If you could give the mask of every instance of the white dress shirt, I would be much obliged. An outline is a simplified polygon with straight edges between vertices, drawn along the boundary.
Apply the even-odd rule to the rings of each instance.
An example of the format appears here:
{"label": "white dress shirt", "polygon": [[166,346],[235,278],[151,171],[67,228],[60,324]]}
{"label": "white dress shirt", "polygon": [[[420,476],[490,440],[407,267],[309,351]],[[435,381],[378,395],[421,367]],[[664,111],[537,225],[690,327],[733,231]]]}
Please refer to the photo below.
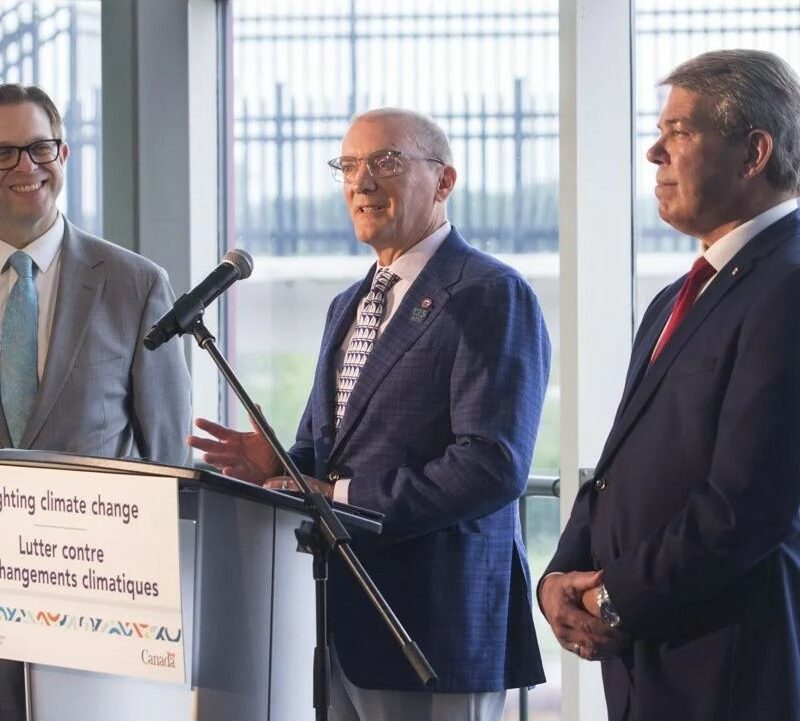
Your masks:
{"label": "white dress shirt", "polygon": [[[445,222],[442,226],[409,249],[388,266],[377,265],[376,274],[386,267],[399,278],[386,293],[384,311],[378,327],[377,336],[379,338],[399,306],[414,281],[422,271],[427,263],[450,233],[452,227],[449,222]],[[358,318],[363,310],[364,297],[359,304],[355,318],[337,354],[336,362],[337,372],[337,381],[343,367],[345,354],[355,330]]]}
{"label": "white dress shirt", "polygon": [[[64,217],[59,213],[54,223],[46,232],[22,249],[26,253],[32,258],[34,265],[34,281],[38,296],[38,375],[41,380],[46,361],[55,308],[59,274],[61,262],[60,253],[64,229]],[[18,278],[17,274],[8,264],[8,259],[18,249],[0,239],[0,307],[0,333],[7,303],[11,291]]]}
{"label": "white dress shirt", "polygon": [[[792,198],[776,205],[735,228],[711,245],[704,254],[707,261],[718,272],[753,238],[768,227],[789,214],[797,210],[798,204],[798,198]],[[703,288],[703,292],[716,276],[714,275]]]}
{"label": "white dress shirt", "polygon": [[[707,262],[714,268],[715,272],[703,286],[697,296],[697,299],[702,295],[724,267],[746,244],[762,231],[787,215],[797,210],[798,204],[798,198],[791,198],[772,207],[730,231],[715,242],[705,251],[704,256]],[[671,313],[665,324],[655,348],[659,347],[660,340],[669,324]]]}

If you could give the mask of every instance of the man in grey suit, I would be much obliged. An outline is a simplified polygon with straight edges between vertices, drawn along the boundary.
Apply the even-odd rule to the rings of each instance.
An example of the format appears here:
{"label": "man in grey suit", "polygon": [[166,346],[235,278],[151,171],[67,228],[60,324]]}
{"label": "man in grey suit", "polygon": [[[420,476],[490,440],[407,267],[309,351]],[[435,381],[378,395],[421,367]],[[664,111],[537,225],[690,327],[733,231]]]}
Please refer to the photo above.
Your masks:
{"label": "man in grey suit", "polygon": [[[139,341],[149,327],[171,306],[173,295],[164,270],[147,259],[78,230],[61,215],[55,203],[63,187],[63,171],[69,154],[60,114],[51,99],[39,87],[5,84],[0,85],[0,374],[0,446],[55,451],[106,457],[137,457],[177,465],[185,464],[189,456],[183,441],[191,422],[190,382],[181,344],[171,344],[158,353],[146,353]],[[25,718],[21,665],[4,661],[0,667],[0,721]]]}

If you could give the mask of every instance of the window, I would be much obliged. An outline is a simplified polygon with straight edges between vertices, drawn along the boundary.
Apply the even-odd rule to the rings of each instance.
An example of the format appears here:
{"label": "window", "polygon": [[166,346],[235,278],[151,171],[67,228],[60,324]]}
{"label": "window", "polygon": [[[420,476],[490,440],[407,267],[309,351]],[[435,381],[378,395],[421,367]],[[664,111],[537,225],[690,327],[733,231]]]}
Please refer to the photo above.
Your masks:
{"label": "window", "polygon": [[[536,473],[554,473],[558,465],[558,3],[554,0],[489,2],[468,6],[457,0],[387,2],[305,0],[292,3],[233,0],[226,3],[230,68],[228,96],[232,106],[228,203],[232,229],[228,244],[246,248],[256,259],[253,278],[234,287],[228,314],[228,355],[284,443],[290,445],[309,391],[328,304],[334,295],[364,276],[372,260],[371,251],[355,241],[341,195],[341,186],[333,181],[324,162],[339,154],[339,143],[353,113],[381,106],[409,107],[430,115],[444,126],[451,139],[460,181],[449,205],[449,217],[470,242],[515,266],[530,280],[543,306],[553,342],[553,371],[534,461]],[[550,557],[558,532],[558,501],[533,498],[526,503],[530,559],[536,576]],[[537,692],[533,718],[550,718],[558,712],[559,651],[551,633],[540,624],[539,632],[550,684]],[[240,428],[246,422],[241,411],[231,405],[231,417]],[[510,701],[507,713],[515,718],[519,708]]]}
{"label": "window", "polygon": [[71,152],[67,166],[65,190],[59,200],[59,206],[72,222],[89,232],[100,234],[102,226],[101,163],[101,121],[100,0],[40,0],[36,1],[4,2],[0,8],[0,77],[3,82],[16,82],[40,85],[53,99],[63,116],[66,136]]}
{"label": "window", "polygon": [[656,166],[646,161],[646,150],[657,136],[656,124],[666,90],[657,86],[658,81],[680,63],[706,51],[730,48],[748,48],[775,52],[800,72],[800,8],[795,4],[772,0],[755,3],[744,0],[731,0],[722,6],[717,2],[693,0],[676,0],[668,7],[656,0],[638,0],[636,6],[636,141],[635,148],[636,186],[636,240],[637,320],[641,317],[650,301],[659,290],[687,271],[699,250],[697,241],[680,233],[659,219],[653,192]]}

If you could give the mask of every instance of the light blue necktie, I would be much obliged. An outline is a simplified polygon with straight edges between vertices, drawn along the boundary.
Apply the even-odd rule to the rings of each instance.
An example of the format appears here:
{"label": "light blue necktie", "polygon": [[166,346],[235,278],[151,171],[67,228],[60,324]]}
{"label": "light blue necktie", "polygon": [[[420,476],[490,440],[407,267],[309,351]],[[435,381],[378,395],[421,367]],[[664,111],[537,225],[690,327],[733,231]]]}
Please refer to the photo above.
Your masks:
{"label": "light blue necktie", "polygon": [[16,251],[9,258],[9,264],[19,276],[9,295],[4,317],[0,342],[0,397],[13,445],[18,446],[29,417],[38,388],[38,299],[33,277],[33,262],[31,257],[22,251]]}

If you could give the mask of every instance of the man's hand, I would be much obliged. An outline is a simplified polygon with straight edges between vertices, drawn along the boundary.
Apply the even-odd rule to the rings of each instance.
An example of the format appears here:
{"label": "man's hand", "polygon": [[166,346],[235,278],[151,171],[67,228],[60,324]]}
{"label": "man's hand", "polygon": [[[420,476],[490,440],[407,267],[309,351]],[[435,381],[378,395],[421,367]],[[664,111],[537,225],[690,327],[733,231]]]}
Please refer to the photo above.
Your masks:
{"label": "man's hand", "polygon": [[601,618],[601,616],[598,601],[598,595],[600,588],[599,584],[585,591],[582,595],[581,603],[585,610],[597,618]]}
{"label": "man's hand", "polygon": [[276,455],[265,439],[257,432],[239,432],[203,418],[198,418],[195,422],[198,428],[214,437],[208,438],[191,435],[187,438],[188,445],[204,452],[203,460],[219,469],[223,474],[246,481],[259,484],[272,477],[279,475],[282,471],[281,465]]}
{"label": "man's hand", "polygon": [[[292,492],[301,490],[290,476],[279,476],[274,477],[263,483],[263,487],[271,490]],[[311,477],[304,474],[303,477],[307,482],[313,491],[317,491],[327,498],[332,499],[333,495],[334,484]]]}
{"label": "man's hand", "polygon": [[601,613],[599,599],[601,586],[599,585],[584,592],[582,598],[583,607],[590,613],[597,618],[603,620],[603,614]]}
{"label": "man's hand", "polygon": [[602,571],[595,572],[574,572],[549,575],[542,584],[540,592],[540,600],[546,618],[560,644],[566,649],[587,660],[600,660],[617,655],[630,641],[629,636],[619,629],[612,629],[604,622],[594,615],[594,608],[591,614],[584,605],[584,599],[596,598],[597,589],[602,581]]}

